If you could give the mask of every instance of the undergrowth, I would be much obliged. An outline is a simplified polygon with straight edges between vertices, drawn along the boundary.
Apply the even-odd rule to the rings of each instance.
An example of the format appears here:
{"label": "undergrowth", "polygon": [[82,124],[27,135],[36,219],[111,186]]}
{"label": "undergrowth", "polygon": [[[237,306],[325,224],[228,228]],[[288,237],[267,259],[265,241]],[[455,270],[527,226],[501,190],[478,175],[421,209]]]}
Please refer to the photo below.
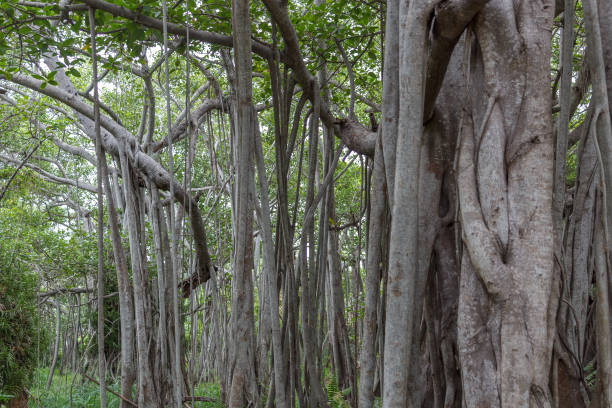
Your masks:
{"label": "undergrowth", "polygon": [[[32,384],[28,391],[29,395],[28,408],[65,408],[70,407],[70,391],[72,383],[72,408],[100,408],[99,388],[97,384],[78,376],[74,379],[75,373],[65,373],[61,375],[56,371],[50,388],[46,392],[45,385],[49,371],[47,367],[36,370]],[[194,396],[205,396],[215,400],[216,402],[201,402],[187,403],[192,408],[222,408],[219,397],[219,385],[206,383],[195,387]],[[120,404],[119,398],[107,392],[107,408],[118,408]],[[108,384],[108,388],[116,392],[120,390],[120,384]]]}

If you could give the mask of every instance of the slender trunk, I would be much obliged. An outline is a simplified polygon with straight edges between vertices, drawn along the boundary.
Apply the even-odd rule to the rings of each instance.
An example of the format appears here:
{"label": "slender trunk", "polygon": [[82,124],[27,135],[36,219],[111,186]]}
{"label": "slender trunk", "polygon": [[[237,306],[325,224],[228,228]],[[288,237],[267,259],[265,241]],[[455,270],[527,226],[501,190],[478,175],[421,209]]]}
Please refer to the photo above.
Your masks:
{"label": "slender trunk", "polygon": [[147,327],[147,311],[148,307],[146,287],[148,283],[140,245],[140,237],[138,217],[138,205],[131,167],[127,159],[126,144],[122,144],[121,149],[120,160],[127,214],[129,244],[130,248],[130,257],[132,268],[135,316],[138,377],[138,405],[144,408],[155,407],[159,405],[153,382],[153,375],[149,358],[150,346],[149,335],[150,327]]}
{"label": "slender trunk", "polygon": [[[174,199],[175,185],[171,182],[170,187],[169,221],[170,235],[170,284],[172,289],[171,293],[174,336],[172,365],[173,371],[173,405],[178,408],[182,406],[182,387],[181,340],[181,334],[183,330],[180,325],[179,304],[177,282],[177,275],[181,269],[182,264],[177,253],[177,238],[180,240],[181,233],[178,238],[176,233],[179,229],[175,222],[175,212]],[[164,62],[165,83],[166,117],[168,145],[168,157],[170,178],[174,180],[173,145],[173,138],[171,134],[171,123],[172,121],[170,103],[170,81],[168,45],[167,18],[168,11],[166,1],[163,1],[163,45],[165,57]],[[186,208],[191,208],[191,200],[184,204]],[[189,111],[187,114],[187,124],[189,124]]]}
{"label": "slender trunk", "polygon": [[57,362],[57,359],[59,351],[59,345],[61,337],[61,312],[59,295],[56,295],[55,301],[56,305],[56,327],[55,334],[56,334],[54,343],[53,352],[51,363],[49,370],[49,374],[46,383],[45,390],[48,391],[51,385],[52,380]]}
{"label": "slender trunk", "polygon": [[158,298],[159,312],[159,322],[157,340],[159,359],[156,363],[158,367],[157,371],[159,375],[160,399],[162,405],[168,404],[173,399],[173,379],[167,378],[168,376],[164,373],[172,372],[172,367],[170,354],[173,349],[170,346],[170,336],[175,331],[168,328],[168,322],[173,322],[172,313],[167,312],[167,292],[169,272],[168,267],[169,261],[166,256],[168,252],[166,247],[167,239],[163,234],[167,235],[165,225],[166,221],[164,215],[157,188],[153,184],[151,187],[151,216],[150,214],[155,251],[155,257],[157,273]]}
{"label": "slender trunk", "polygon": [[[106,408],[106,361],[104,349],[104,343],[105,339],[104,330],[104,221],[103,177],[102,162],[106,160],[102,146],[100,126],[100,116],[98,95],[96,41],[95,13],[93,8],[89,8],[89,16],[92,58],[93,64],[92,72],[94,93],[94,103],[95,143],[97,162],[97,187],[98,191],[97,195],[98,205],[97,249],[98,253],[97,290],[97,328],[99,379],[100,407]],[[106,194],[112,194],[112,191],[106,191]]]}
{"label": "slender trunk", "polygon": [[397,148],[399,108],[399,87],[400,51],[399,47],[400,39],[399,9],[400,5],[400,0],[389,0],[387,3],[385,25],[385,39],[384,46],[382,116],[381,122],[382,148],[382,160],[386,177],[388,201],[389,208],[392,208],[394,191],[396,147]]}
{"label": "slender trunk", "polygon": [[400,32],[399,69],[399,95],[400,101],[397,132],[398,136],[391,226],[389,261],[389,281],[386,311],[384,378],[383,408],[404,407],[408,401],[408,388],[411,347],[417,343],[420,311],[424,285],[424,276],[419,276],[418,253],[418,242],[419,216],[418,212],[419,196],[418,192],[421,148],[423,131],[424,84],[426,41],[428,18],[432,6],[428,1],[400,4],[400,19],[403,23]]}
{"label": "slender trunk", "polygon": [[[127,262],[121,239],[117,214],[113,194],[106,193],[111,239],[118,283],[121,338],[121,395],[127,399],[132,401],[132,387],[136,379],[136,373],[134,349],[135,338],[134,315],[134,306]],[[106,161],[101,161],[104,185],[104,189],[108,192],[112,191]],[[121,402],[121,408],[127,408],[128,404],[123,399]]]}
{"label": "slender trunk", "polygon": [[360,356],[360,383],[358,404],[359,408],[369,408],[373,406],[374,400],[374,383],[376,367],[376,341],[378,329],[378,319],[377,312],[380,294],[383,237],[386,218],[386,191],[385,176],[381,140],[379,136],[375,154],[372,175],[371,205],[368,232],[368,242],[365,291],[365,308],[363,322],[362,346]]}
{"label": "slender trunk", "polygon": [[236,218],[235,217],[236,239],[234,246],[234,275],[232,280],[231,319],[233,362],[231,368],[231,379],[228,407],[240,408],[256,403],[258,396],[254,362],[253,291],[252,275],[253,263],[253,241],[252,237],[253,219],[253,165],[254,141],[252,110],[252,73],[249,6],[249,0],[232,0],[232,23],[234,35],[234,60],[236,72],[235,91],[236,95],[235,122],[236,175],[235,196]]}
{"label": "slender trunk", "polygon": [[260,186],[260,195],[262,214],[261,218],[263,234],[263,257],[265,273],[268,288],[267,289],[269,300],[269,308],[272,336],[273,358],[274,362],[273,367],[276,401],[276,407],[285,408],[289,406],[286,393],[286,376],[284,362],[285,358],[281,342],[281,338],[279,314],[279,304],[277,289],[277,280],[276,269],[274,263],[274,252],[272,234],[270,211],[270,206],[268,196],[268,185],[266,177],[261,139],[259,132],[259,126],[256,120],[255,113],[253,113],[254,117],[255,141],[255,154],[257,166],[258,179]]}
{"label": "slender trunk", "polygon": [[[328,197],[327,204],[328,208],[327,215],[325,219],[325,227],[328,231],[327,253],[325,254],[325,247],[321,249],[327,257],[329,280],[333,319],[327,323],[331,332],[332,348],[337,357],[334,365],[336,369],[336,376],[340,390],[351,389],[350,396],[351,401],[356,388],[354,371],[354,365],[349,345],[349,338],[345,315],[344,292],[341,278],[342,276],[342,269],[339,254],[338,232],[329,229],[329,220],[337,221],[335,210],[335,204],[333,188],[333,184],[331,184],[328,191]],[[351,286],[345,285],[347,288]]]}
{"label": "slender trunk", "polygon": [[[314,217],[319,201],[324,197],[327,186],[323,185],[315,198],[315,179],[317,174],[318,144],[319,140],[318,127],[318,96],[315,100],[313,114],[310,121],[309,153],[308,151],[309,165],[308,183],[306,195],[306,211],[302,227],[302,234],[300,240],[300,250],[298,261],[299,278],[302,291],[300,310],[302,329],[302,338],[304,350],[304,393],[305,403],[311,406],[327,406],[327,398],[321,384],[321,376],[318,359],[308,357],[314,356],[318,347],[316,333],[316,318],[319,298],[317,289],[318,275],[317,271],[314,226]],[[319,95],[318,86],[315,81],[314,95]],[[329,172],[333,172],[333,164]]]}

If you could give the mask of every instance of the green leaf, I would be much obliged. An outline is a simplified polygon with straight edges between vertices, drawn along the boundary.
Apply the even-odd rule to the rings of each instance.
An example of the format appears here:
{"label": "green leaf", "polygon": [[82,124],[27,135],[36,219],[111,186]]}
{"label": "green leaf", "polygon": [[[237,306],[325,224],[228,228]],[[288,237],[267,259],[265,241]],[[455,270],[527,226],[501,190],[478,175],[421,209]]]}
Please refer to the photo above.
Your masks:
{"label": "green leaf", "polygon": [[69,75],[76,77],[81,77],[79,71],[74,68],[71,67],[65,72]]}

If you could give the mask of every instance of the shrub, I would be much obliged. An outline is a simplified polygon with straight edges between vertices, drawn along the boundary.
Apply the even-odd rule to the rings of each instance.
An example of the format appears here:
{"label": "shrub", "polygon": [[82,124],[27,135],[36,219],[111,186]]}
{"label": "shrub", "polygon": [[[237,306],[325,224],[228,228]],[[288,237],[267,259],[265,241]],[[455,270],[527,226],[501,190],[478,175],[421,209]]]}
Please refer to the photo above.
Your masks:
{"label": "shrub", "polygon": [[7,395],[18,395],[28,385],[36,364],[37,340],[36,289],[36,282],[35,277],[22,271],[13,269],[5,261],[5,252],[0,257],[0,394]]}

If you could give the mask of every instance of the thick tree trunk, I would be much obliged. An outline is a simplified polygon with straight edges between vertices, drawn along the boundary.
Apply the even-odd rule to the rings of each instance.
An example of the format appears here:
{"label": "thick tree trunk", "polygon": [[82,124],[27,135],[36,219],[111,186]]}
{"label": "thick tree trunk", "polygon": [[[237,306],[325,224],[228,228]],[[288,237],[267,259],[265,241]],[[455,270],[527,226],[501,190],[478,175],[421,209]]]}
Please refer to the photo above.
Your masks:
{"label": "thick tree trunk", "polygon": [[459,161],[459,191],[464,244],[459,311],[459,351],[467,407],[488,406],[519,407],[548,406],[552,403],[548,384],[556,304],[552,295],[553,273],[553,237],[551,209],[553,155],[549,83],[550,32],[554,4],[550,1],[523,3],[516,9],[510,1],[496,0],[488,3],[477,17],[474,28],[478,45],[473,54],[470,78],[472,84],[472,107],[464,113]]}
{"label": "thick tree trunk", "polygon": [[610,264],[612,245],[611,231],[612,225],[612,122],[610,106],[612,85],[612,47],[609,42],[610,27],[606,26],[612,22],[609,1],[601,0],[598,8],[596,0],[585,0],[583,2],[587,42],[589,49],[589,66],[591,71],[594,107],[593,121],[590,128],[596,135],[598,159],[601,171],[602,189],[602,209],[598,211],[602,226],[598,225],[595,238],[595,269],[597,286],[596,329],[598,360],[598,386],[600,394],[599,402],[601,406],[610,406],[612,402],[612,330],[611,326],[612,302],[610,298],[612,293],[612,284]]}

